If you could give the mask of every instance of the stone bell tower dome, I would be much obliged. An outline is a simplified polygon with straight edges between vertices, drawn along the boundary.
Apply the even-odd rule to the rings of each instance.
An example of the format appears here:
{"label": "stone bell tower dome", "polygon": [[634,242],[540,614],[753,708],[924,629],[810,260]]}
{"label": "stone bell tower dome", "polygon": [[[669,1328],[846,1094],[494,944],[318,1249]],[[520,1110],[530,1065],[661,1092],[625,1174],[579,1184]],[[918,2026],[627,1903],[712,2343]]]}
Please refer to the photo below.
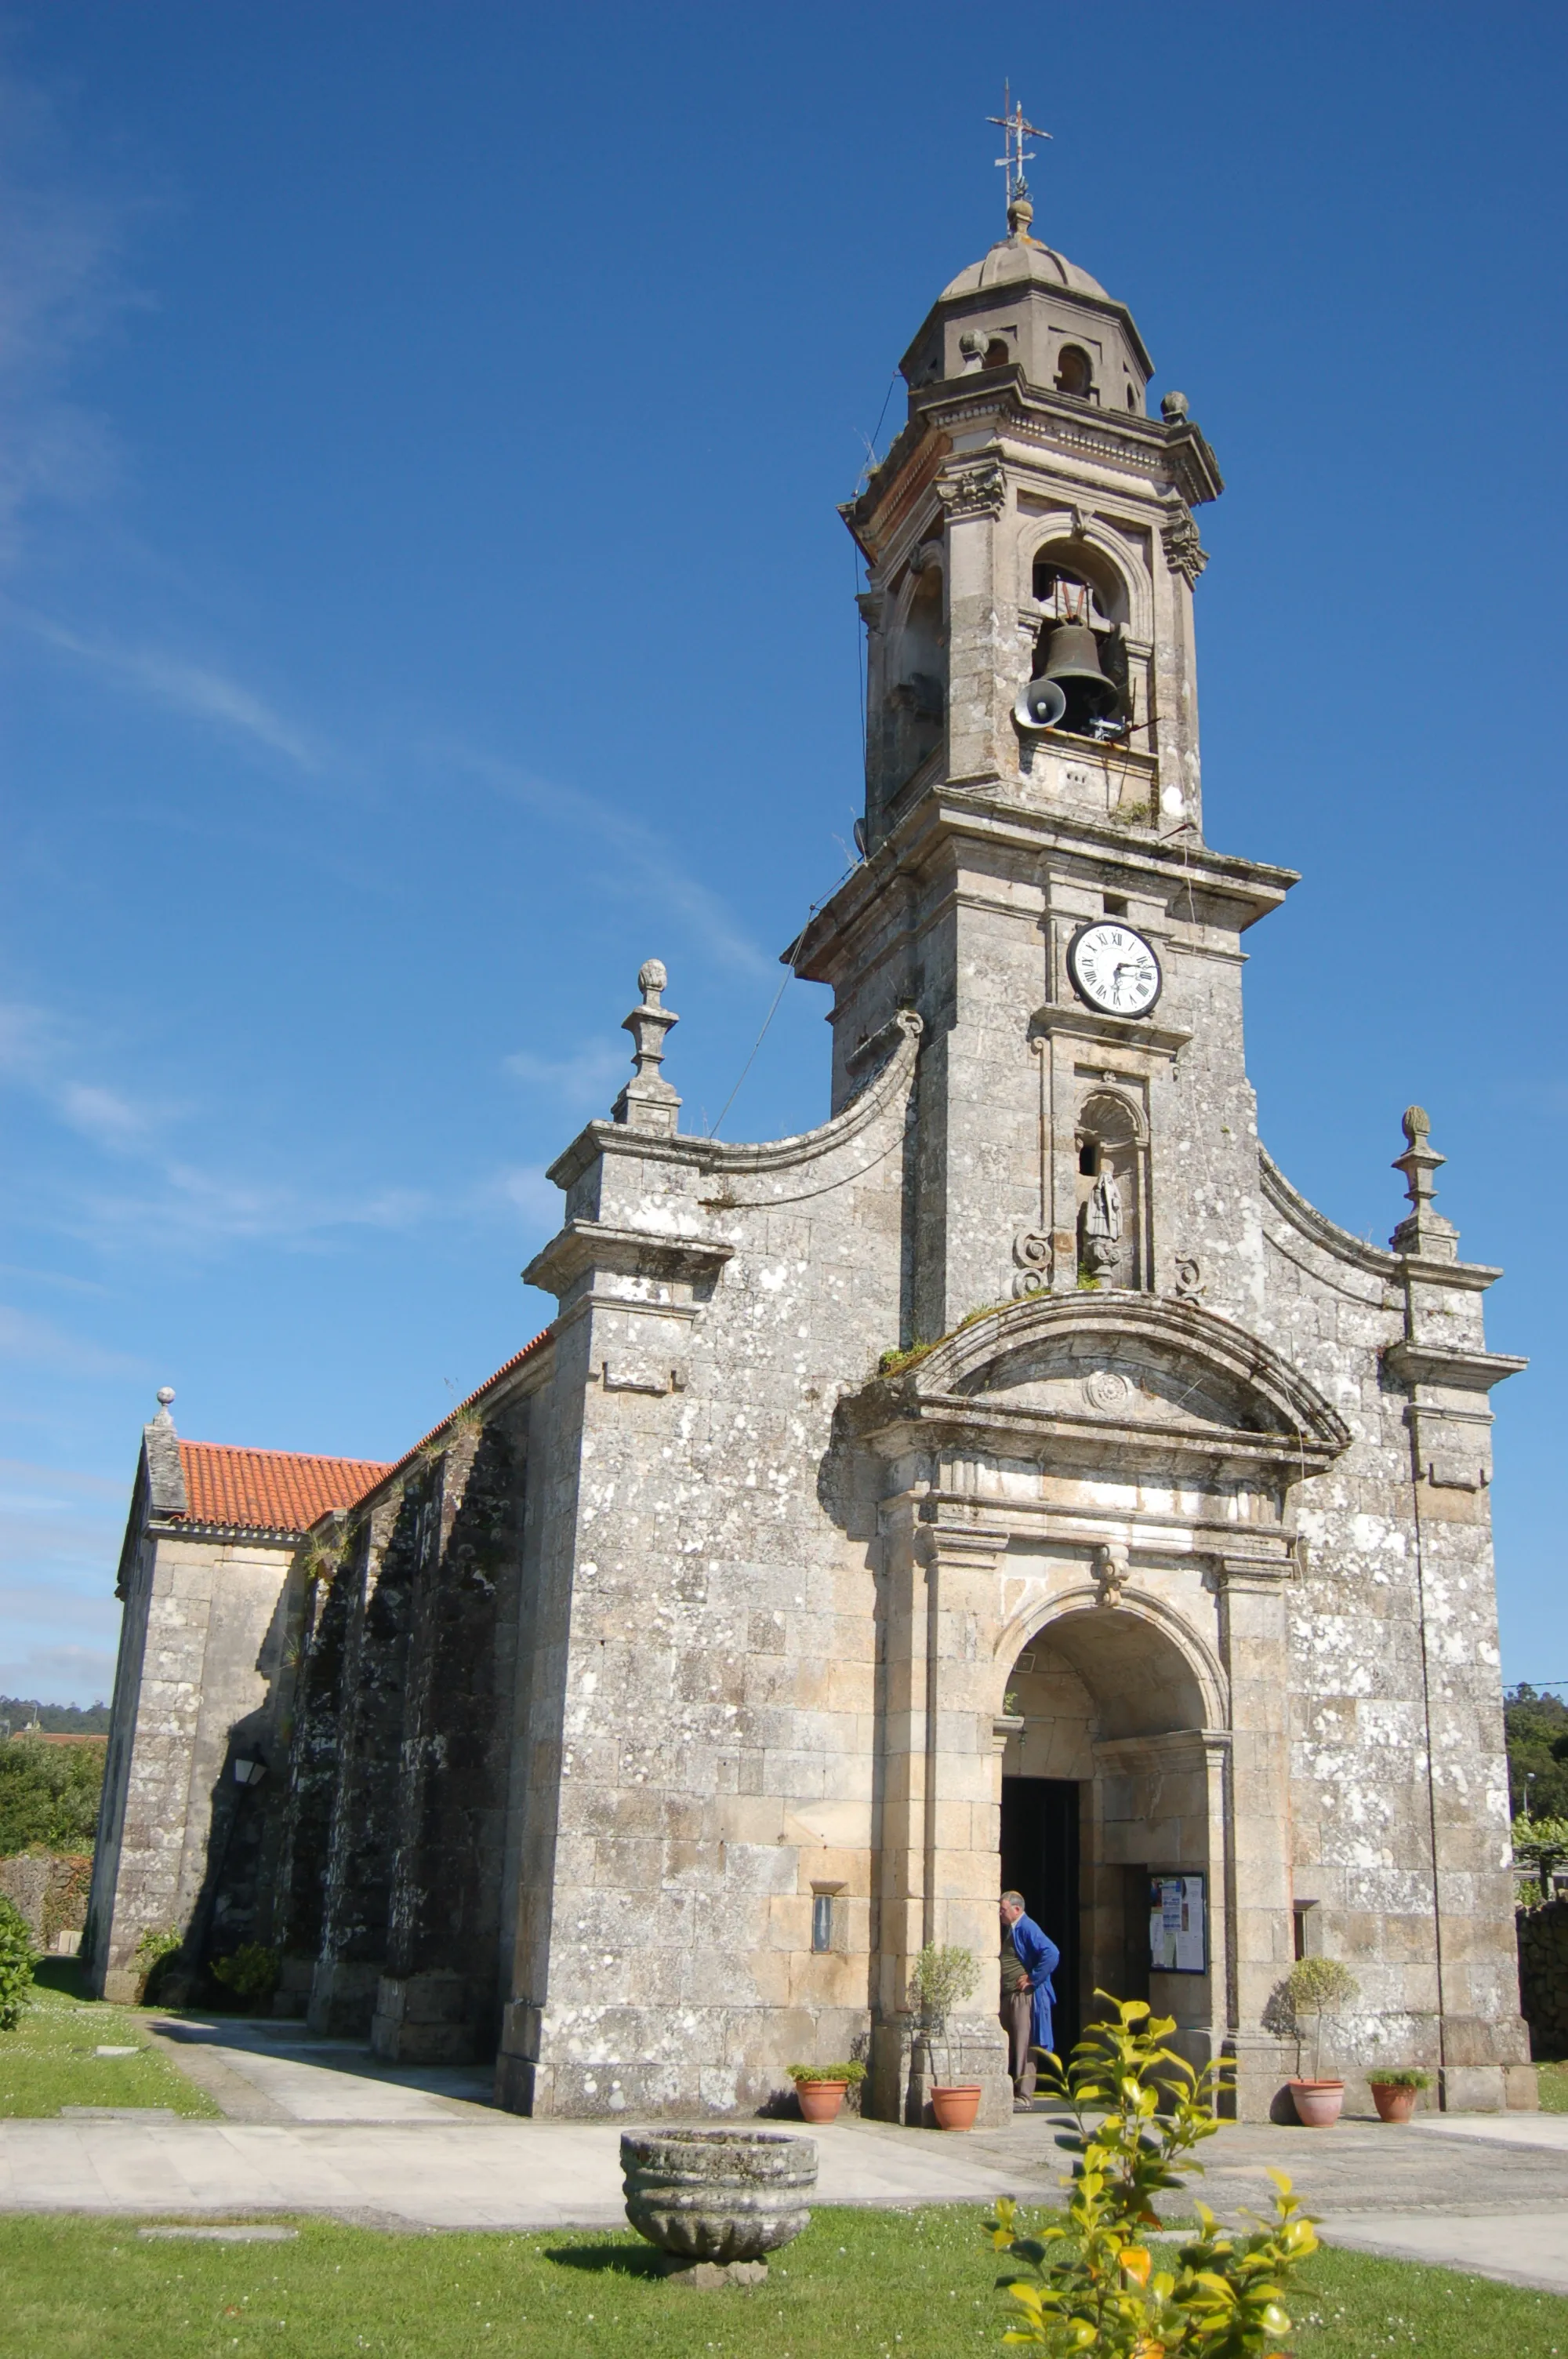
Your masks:
{"label": "stone bell tower dome", "polygon": [[[1032,235],[1033,206],[1020,196],[1008,208],[1008,235],[945,288],[900,363],[910,391],[908,423],[845,516],[866,558],[871,582],[860,602],[870,634],[866,831],[875,845],[932,777],[992,778],[1032,806],[1046,802],[1126,825],[1201,824],[1191,592],[1206,561],[1191,510],[1224,488],[1213,455],[1179,394],[1167,395],[1158,420],[1145,414],[1152,364],[1130,311],[1085,271]],[[1050,669],[1052,642],[1063,626],[1092,633],[1077,645],[1079,688],[1029,708],[1023,692]],[[1087,696],[1081,684],[1086,658],[1109,685]]]}

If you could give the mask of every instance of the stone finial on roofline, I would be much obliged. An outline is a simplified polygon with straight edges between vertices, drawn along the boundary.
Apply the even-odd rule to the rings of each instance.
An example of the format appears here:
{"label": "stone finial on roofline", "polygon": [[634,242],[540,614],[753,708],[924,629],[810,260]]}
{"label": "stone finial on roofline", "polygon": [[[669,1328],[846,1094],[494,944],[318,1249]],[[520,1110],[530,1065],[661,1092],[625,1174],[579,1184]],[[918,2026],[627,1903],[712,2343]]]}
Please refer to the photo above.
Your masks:
{"label": "stone finial on roofline", "polygon": [[189,1503],[178,1436],[169,1409],[175,1397],[174,1388],[165,1386],[157,1394],[158,1407],[155,1419],[144,1428],[144,1445],[147,1472],[150,1506],[155,1516],[188,1514]]}
{"label": "stone finial on roofline", "polygon": [[650,958],[639,969],[638,984],[643,999],[622,1022],[633,1039],[634,1077],[624,1086],[612,1109],[615,1122],[663,1136],[676,1134],[681,1097],[660,1074],[665,1038],[679,1017],[662,1006],[662,994],[667,986],[667,972],[662,961]]}
{"label": "stone finial on roofline", "polygon": [[1413,1104],[1403,1113],[1401,1124],[1407,1144],[1404,1154],[1394,1159],[1393,1168],[1405,1174],[1411,1212],[1399,1225],[1390,1242],[1394,1252],[1432,1259],[1456,1260],[1458,1235],[1455,1226],[1433,1209],[1436,1193],[1432,1176],[1447,1159],[1430,1147],[1430,1117],[1422,1107]]}

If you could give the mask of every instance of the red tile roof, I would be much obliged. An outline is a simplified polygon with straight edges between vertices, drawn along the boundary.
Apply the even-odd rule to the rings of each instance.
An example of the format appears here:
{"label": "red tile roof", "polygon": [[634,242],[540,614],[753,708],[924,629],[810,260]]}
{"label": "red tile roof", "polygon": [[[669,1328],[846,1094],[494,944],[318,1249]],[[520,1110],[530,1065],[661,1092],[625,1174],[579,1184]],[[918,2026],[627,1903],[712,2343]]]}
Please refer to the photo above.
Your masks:
{"label": "red tile roof", "polygon": [[178,1444],[190,1522],[278,1533],[303,1534],[322,1514],[353,1506],[390,1471],[386,1464],[283,1451],[181,1440]]}
{"label": "red tile roof", "polygon": [[381,1471],[384,1473],[396,1473],[408,1464],[444,1431],[463,1411],[478,1402],[505,1377],[528,1360],[546,1343],[554,1339],[555,1328],[550,1324],[472,1391],[391,1467]]}

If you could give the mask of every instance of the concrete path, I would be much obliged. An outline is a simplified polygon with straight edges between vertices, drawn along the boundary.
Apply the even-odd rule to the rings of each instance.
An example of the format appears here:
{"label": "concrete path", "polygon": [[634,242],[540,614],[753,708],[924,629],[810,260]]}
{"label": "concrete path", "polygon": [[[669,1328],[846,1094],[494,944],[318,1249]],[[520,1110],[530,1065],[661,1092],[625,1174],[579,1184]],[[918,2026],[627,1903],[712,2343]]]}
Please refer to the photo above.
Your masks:
{"label": "concrete path", "polygon": [[[158,2114],[0,2123],[0,2209],[201,2216],[313,2211],[382,2228],[525,2230],[622,2224],[618,2123],[528,2122],[492,2107],[487,2070],[386,2067],[351,2042],[313,2040],[296,2024],[169,2019],[152,2027],[157,2045],[216,2099],[226,2118],[207,2123]],[[1224,2216],[1272,2205],[1269,2168],[1284,2169],[1332,2243],[1455,2267],[1568,2294],[1568,2114],[1496,2116],[1423,2115],[1403,2129],[1352,2119],[1321,2134],[1267,2125],[1227,2125],[1202,2149],[1206,2168],[1191,2190]],[[851,2119],[816,2132],[820,2202],[897,2206],[945,2201],[985,2202],[1006,2191],[1031,2204],[1054,2201],[1070,2161],[1054,2142],[1060,2125],[1043,2113],[960,2138]]]}

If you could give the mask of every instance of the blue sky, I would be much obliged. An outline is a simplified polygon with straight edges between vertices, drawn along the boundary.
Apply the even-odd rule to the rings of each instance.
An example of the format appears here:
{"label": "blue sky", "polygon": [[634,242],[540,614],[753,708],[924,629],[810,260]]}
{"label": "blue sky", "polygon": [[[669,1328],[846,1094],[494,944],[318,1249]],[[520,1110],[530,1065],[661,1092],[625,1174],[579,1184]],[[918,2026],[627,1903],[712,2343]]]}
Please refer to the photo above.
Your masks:
{"label": "blue sky", "polygon": [[[1554,1492],[1564,1410],[1563,727],[1564,13],[1558,7],[1157,5],[670,7],[49,3],[0,10],[0,1689],[88,1701],[112,1677],[114,1560],[142,1423],[166,1381],[193,1437],[392,1457],[548,1316],[516,1274],[556,1221],[544,1166],[619,1086],[638,962],[663,955],[681,1023],[667,1066],[698,1129],[729,1095],[777,985],[776,955],[842,870],[860,786],[853,550],[839,523],[903,348],[942,284],[1000,234],[994,133],[1004,73],[1054,138],[1032,169],[1038,230],[1120,295],[1214,444],[1230,488],[1201,519],[1213,560],[1198,598],[1209,840],[1304,872],[1285,910],[1249,937],[1249,1042],[1264,1137],[1298,1186],[1349,1229],[1384,1240],[1400,1213],[1399,1111],[1425,1103],[1466,1255],[1506,1265],[1489,1335],[1534,1364],[1498,1395],[1496,1512],[1508,1674],[1568,1679]],[[824,995],[792,984],[725,1132],[766,1137],[822,1118],[827,1085]]]}

